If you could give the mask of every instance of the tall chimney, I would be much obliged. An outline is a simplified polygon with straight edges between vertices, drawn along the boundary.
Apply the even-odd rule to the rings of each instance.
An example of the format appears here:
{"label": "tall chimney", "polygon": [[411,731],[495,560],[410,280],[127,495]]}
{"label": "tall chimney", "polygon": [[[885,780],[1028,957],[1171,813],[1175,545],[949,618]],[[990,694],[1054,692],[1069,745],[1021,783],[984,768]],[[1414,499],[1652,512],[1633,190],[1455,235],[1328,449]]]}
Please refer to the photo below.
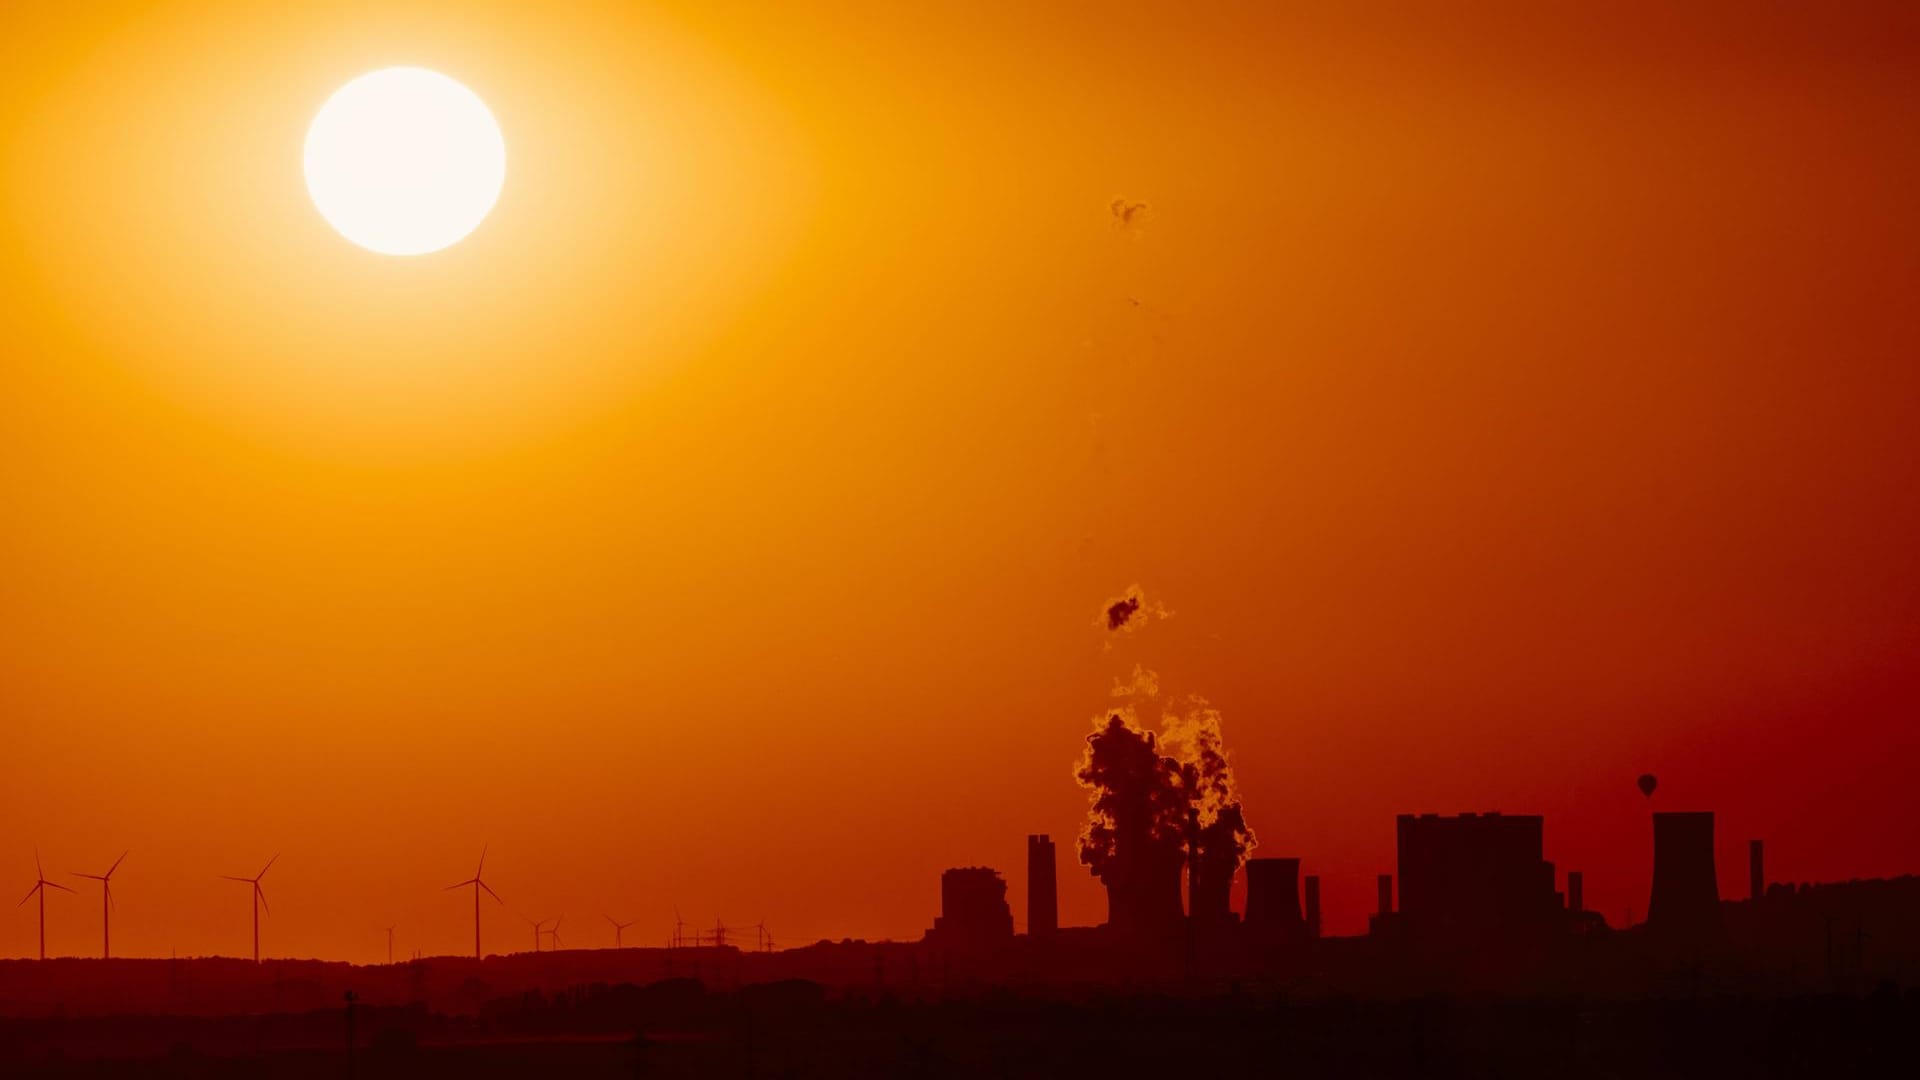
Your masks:
{"label": "tall chimney", "polygon": [[1246,864],[1247,889],[1244,921],[1249,930],[1268,938],[1295,937],[1303,927],[1299,897],[1299,858],[1250,858]]}
{"label": "tall chimney", "polygon": [[1318,875],[1307,875],[1304,880],[1305,894],[1305,914],[1306,930],[1309,937],[1318,938],[1321,934],[1322,919],[1321,912],[1320,879]]}
{"label": "tall chimney", "polygon": [[1716,937],[1722,928],[1714,858],[1714,817],[1712,812],[1657,812],[1653,815],[1654,835],[1654,863],[1653,882],[1646,923],[1650,932],[1680,938]]}
{"label": "tall chimney", "polygon": [[1058,928],[1056,866],[1055,845],[1048,834],[1034,834],[1027,837],[1028,867],[1027,923],[1029,936],[1045,936],[1053,934]]}
{"label": "tall chimney", "polygon": [[1568,871],[1567,876],[1567,910],[1571,913],[1578,913],[1584,910],[1584,882],[1583,873],[1579,871]]}
{"label": "tall chimney", "polygon": [[1393,874],[1379,874],[1377,880],[1377,913],[1383,916],[1393,914]]}
{"label": "tall chimney", "polygon": [[1764,897],[1766,885],[1764,869],[1764,845],[1762,839],[1751,839],[1749,845],[1750,898],[1757,902]]}

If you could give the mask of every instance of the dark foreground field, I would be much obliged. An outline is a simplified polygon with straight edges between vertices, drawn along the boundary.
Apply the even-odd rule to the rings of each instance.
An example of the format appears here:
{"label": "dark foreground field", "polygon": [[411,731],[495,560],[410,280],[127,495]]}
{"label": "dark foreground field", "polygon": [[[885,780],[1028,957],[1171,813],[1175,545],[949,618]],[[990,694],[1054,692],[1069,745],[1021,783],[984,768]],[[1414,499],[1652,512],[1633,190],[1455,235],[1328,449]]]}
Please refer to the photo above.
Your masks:
{"label": "dark foreground field", "polygon": [[48,1018],[0,1021],[0,1075],[12,1077],[493,1077],[497,1076],[750,1077],[1677,1077],[1681,1076],[1806,1077],[1913,1075],[1920,1048],[1920,991],[1776,999],[1704,998],[1645,1001],[1520,1000],[1296,1001],[1237,990],[1209,996],[1099,994],[1076,1000],[1036,1000],[998,992],[965,1000],[830,999],[812,984],[789,983],[711,994],[685,980],[648,987],[604,987],[493,1003],[477,1018],[448,1018],[419,1009],[360,1010],[350,1057],[343,1011],[195,1019],[148,1017]]}

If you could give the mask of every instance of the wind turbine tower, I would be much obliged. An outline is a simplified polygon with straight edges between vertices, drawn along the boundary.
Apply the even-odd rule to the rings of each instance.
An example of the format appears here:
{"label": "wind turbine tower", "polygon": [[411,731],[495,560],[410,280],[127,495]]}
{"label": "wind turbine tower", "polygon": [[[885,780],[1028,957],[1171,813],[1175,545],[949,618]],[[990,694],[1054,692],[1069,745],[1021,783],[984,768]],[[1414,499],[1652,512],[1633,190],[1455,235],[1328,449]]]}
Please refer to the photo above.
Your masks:
{"label": "wind turbine tower", "polygon": [[472,886],[474,890],[474,910],[475,956],[476,960],[481,959],[480,902],[480,893],[482,889],[504,907],[504,903],[497,895],[482,879],[482,875],[487,849],[484,845],[483,850],[474,877],[447,887],[447,891]]}
{"label": "wind turbine tower", "polygon": [[261,880],[277,859],[277,852],[256,876],[251,878],[223,875],[224,879],[250,884],[252,893],[253,937],[253,959],[256,964],[260,961],[259,942],[259,920],[261,909],[265,906],[270,914],[261,884]]}
{"label": "wind turbine tower", "polygon": [[35,851],[36,867],[36,882],[29,892],[15,907],[24,906],[27,900],[39,895],[39,959],[45,961],[45,888],[50,886],[71,893],[75,891],[64,885],[46,880],[37,847]]}
{"label": "wind turbine tower", "polygon": [[622,923],[614,920],[609,916],[603,914],[603,918],[607,921],[614,927],[616,934],[616,949],[623,948],[622,933],[629,926],[634,925],[632,921]]}
{"label": "wind turbine tower", "polygon": [[114,906],[112,897],[110,880],[112,875],[128,853],[124,852],[105,873],[100,875],[78,873],[74,875],[102,882],[103,888],[103,959],[110,958],[110,910]]}

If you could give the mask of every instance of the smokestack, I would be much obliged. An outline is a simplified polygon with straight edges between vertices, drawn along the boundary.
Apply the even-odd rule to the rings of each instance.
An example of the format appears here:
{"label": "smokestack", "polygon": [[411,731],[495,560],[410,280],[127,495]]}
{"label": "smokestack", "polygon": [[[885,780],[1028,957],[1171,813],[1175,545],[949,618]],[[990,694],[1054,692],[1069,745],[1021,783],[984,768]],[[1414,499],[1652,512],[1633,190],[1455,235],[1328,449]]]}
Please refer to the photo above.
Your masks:
{"label": "smokestack", "polygon": [[1051,935],[1058,929],[1056,859],[1055,845],[1048,834],[1034,834],[1027,837],[1027,868],[1028,878],[1027,919],[1029,936],[1037,937]]}
{"label": "smokestack", "polygon": [[1299,903],[1298,875],[1300,860],[1296,858],[1251,858],[1246,863],[1247,890],[1245,912],[1245,923],[1249,930],[1269,939],[1296,937],[1304,926]]}
{"label": "smokestack", "polygon": [[1393,911],[1393,874],[1379,874],[1377,880],[1377,914],[1382,916],[1391,915]]}
{"label": "smokestack", "polygon": [[1567,876],[1567,910],[1571,913],[1578,913],[1584,910],[1584,882],[1583,873],[1579,871],[1568,871]]}
{"label": "smokestack", "polygon": [[1764,870],[1764,845],[1761,839],[1751,839],[1749,846],[1750,898],[1755,901],[1761,900],[1765,894],[1766,882]]}
{"label": "smokestack", "polygon": [[1307,875],[1305,879],[1305,920],[1308,937],[1317,938],[1321,935],[1321,912],[1320,879],[1318,875]]}
{"label": "smokestack", "polygon": [[[1207,841],[1209,833],[1198,825],[1198,809],[1189,809],[1188,914],[1195,923],[1213,926],[1232,923],[1233,919],[1230,897],[1233,878],[1240,862],[1238,848],[1209,848]],[[1239,822],[1239,816],[1235,807],[1232,822]]]}
{"label": "smokestack", "polygon": [[1659,934],[1695,938],[1714,936],[1722,929],[1714,857],[1714,817],[1712,812],[1657,812],[1653,815],[1654,835],[1654,873],[1647,918],[1648,930]]}

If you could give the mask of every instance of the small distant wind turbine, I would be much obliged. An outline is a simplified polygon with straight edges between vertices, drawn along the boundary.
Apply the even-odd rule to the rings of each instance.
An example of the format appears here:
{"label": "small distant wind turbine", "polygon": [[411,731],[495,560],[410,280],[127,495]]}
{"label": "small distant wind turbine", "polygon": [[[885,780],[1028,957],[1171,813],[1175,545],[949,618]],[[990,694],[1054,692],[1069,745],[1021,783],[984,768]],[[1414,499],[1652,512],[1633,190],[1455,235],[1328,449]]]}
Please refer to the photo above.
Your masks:
{"label": "small distant wind turbine", "polygon": [[554,920],[553,926],[545,931],[552,940],[554,951],[558,951],[560,947],[564,944],[563,940],[559,933],[558,928],[564,918],[564,913]]}
{"label": "small distant wind turbine", "polygon": [[485,845],[473,878],[447,887],[447,891],[470,886],[474,887],[475,959],[481,959],[480,903],[480,891],[484,890],[504,907],[504,903],[498,896],[482,879],[482,875],[487,849]]}
{"label": "small distant wind turbine", "polygon": [[110,910],[114,905],[112,897],[110,881],[111,876],[126,856],[127,852],[123,853],[105,873],[100,875],[77,873],[73,875],[100,881],[103,886],[103,959],[110,958]]}
{"label": "small distant wind turbine", "polygon": [[603,918],[607,921],[614,927],[616,934],[616,948],[623,948],[622,935],[623,930],[633,924],[633,920],[624,923],[613,920],[610,916],[603,914]]}
{"label": "small distant wind turbine", "polygon": [[519,916],[532,928],[536,953],[541,950],[541,944],[545,930],[545,922],[528,919],[524,916]]}
{"label": "small distant wind turbine", "polygon": [[770,952],[773,948],[773,938],[766,926],[764,917],[753,926],[756,932],[756,944],[759,951]]}
{"label": "small distant wind turbine", "polygon": [[258,964],[260,958],[259,947],[259,915],[264,906],[270,912],[260,882],[277,859],[277,852],[256,876],[250,878],[227,875],[221,875],[225,879],[250,884],[253,902],[253,961]]}
{"label": "small distant wind turbine", "polygon": [[15,907],[24,906],[27,900],[39,895],[39,959],[45,961],[45,931],[44,927],[45,915],[45,888],[50,886],[73,894],[73,889],[61,884],[46,880],[37,846],[35,850],[36,868],[36,883]]}
{"label": "small distant wind turbine", "polygon": [[394,936],[397,923],[384,928],[387,938],[387,962],[390,966],[394,961],[393,959],[394,953]]}

